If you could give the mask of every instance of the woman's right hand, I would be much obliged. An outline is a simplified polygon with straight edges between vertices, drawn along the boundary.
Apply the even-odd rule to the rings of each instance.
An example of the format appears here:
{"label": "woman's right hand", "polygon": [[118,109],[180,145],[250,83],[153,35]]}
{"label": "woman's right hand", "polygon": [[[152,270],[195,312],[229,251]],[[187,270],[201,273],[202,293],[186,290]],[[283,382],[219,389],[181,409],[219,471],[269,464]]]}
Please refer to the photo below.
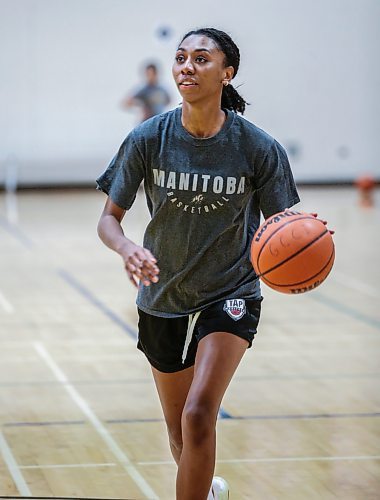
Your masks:
{"label": "woman's right hand", "polygon": [[98,234],[104,244],[116,252],[122,257],[126,271],[130,280],[134,286],[138,287],[140,280],[143,285],[148,286],[153,283],[157,283],[159,279],[159,269],[157,265],[157,261],[149,250],[137,245],[127,238],[125,236],[121,226],[121,222],[127,210],[114,203],[110,197],[108,197],[98,224]]}
{"label": "woman's right hand", "polygon": [[157,283],[159,280],[159,270],[156,259],[149,250],[142,247],[128,240],[123,247],[120,252],[119,252],[124,262],[124,266],[130,280],[134,286],[138,287],[140,281],[145,286],[149,286],[153,283]]}

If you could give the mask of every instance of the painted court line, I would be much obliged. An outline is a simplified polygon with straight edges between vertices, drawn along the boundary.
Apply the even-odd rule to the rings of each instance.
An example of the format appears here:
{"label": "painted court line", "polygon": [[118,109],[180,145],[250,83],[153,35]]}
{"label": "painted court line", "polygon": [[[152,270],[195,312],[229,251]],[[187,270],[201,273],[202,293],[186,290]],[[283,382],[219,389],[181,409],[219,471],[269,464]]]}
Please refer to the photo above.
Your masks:
{"label": "painted court line", "polygon": [[[272,415],[268,414],[260,415],[235,415],[227,413],[223,408],[219,413],[218,418],[222,420],[229,420],[233,421],[242,420],[300,420],[327,419],[346,419],[369,418],[380,418],[380,412],[350,413],[313,414],[284,414]],[[26,421],[22,422],[5,422],[2,424],[3,428],[8,427],[36,427],[59,426],[76,426],[85,425],[87,421],[81,420],[74,421],[44,421],[30,422]],[[128,424],[153,423],[164,423],[164,417],[157,417],[155,418],[130,418],[108,419],[104,422],[109,425]]]}
{"label": "painted court line", "polygon": [[19,220],[18,211],[18,201],[17,194],[14,192],[11,191],[7,192],[5,197],[6,215],[8,222],[12,225],[17,225]]}
{"label": "painted court line", "polygon": [[376,289],[376,288],[361,281],[353,278],[347,275],[342,274],[338,271],[334,271],[332,275],[333,279],[337,282],[345,287],[348,287],[355,290],[368,295],[375,298],[380,298],[380,289]]}
{"label": "painted court line", "polygon": [[362,322],[377,329],[380,329],[380,320],[367,315],[355,309],[350,305],[349,306],[334,299],[326,297],[325,295],[320,292],[316,291],[309,295],[311,299],[323,304],[330,308],[354,319]]}
{"label": "painted court line", "polygon": [[[356,373],[345,373],[337,374],[331,373],[307,374],[301,372],[297,374],[268,374],[240,375],[234,377],[235,382],[246,382],[259,383],[263,381],[272,380],[334,380],[347,379],[351,380],[370,379],[380,379],[380,372]],[[71,383],[76,386],[95,386],[145,384],[152,384],[152,378],[145,379],[120,379],[98,380],[72,380]],[[25,387],[48,386],[57,386],[61,384],[55,380],[46,381],[28,380],[24,381],[10,381],[4,382],[0,381],[0,387]],[[50,425],[68,425],[73,422],[68,421],[55,421]],[[4,424],[5,425],[33,425],[33,423],[25,422]],[[41,422],[34,425],[49,425],[49,422]],[[16,362],[25,362],[18,358]]]}
{"label": "painted court line", "polygon": [[25,234],[23,232],[18,226],[10,224],[4,217],[0,216],[0,227],[1,227],[5,230],[20,243],[21,243],[23,247],[28,248],[29,250],[33,248],[34,244],[32,240]]}
{"label": "painted court line", "polygon": [[291,414],[269,415],[255,415],[237,416],[229,417],[235,420],[300,420],[323,419],[331,419],[354,418],[376,418],[380,417],[380,412],[365,412],[363,413],[332,413],[298,414]]}
{"label": "painted court line", "polygon": [[[264,463],[287,462],[303,462],[326,461],[363,461],[380,460],[380,455],[375,455],[371,456],[333,456],[295,457],[250,458],[226,459],[217,460],[217,463],[221,464],[254,463]],[[149,461],[145,462],[136,462],[140,466],[167,465],[175,465],[175,461]]]}
{"label": "painted court line", "polygon": [[38,421],[34,422],[22,421],[7,422],[3,423],[3,427],[32,427],[55,426],[63,426],[80,425],[84,425],[86,422],[83,420],[78,420],[74,421]]}
{"label": "painted court line", "polygon": [[[255,415],[232,415],[223,410],[224,411],[219,412],[219,418],[223,420],[301,420],[324,419],[360,418],[376,418],[380,417],[380,412],[350,413],[312,414],[281,414],[275,415],[271,414]],[[143,419],[111,419],[105,420],[109,424],[119,424],[160,422],[165,420],[162,418],[147,418]]]}
{"label": "painted court line", "polygon": [[28,487],[26,482],[20,471],[20,468],[16,461],[8,444],[4,436],[0,430],[0,452],[6,464],[12,478],[20,494],[24,496],[31,496],[31,492]]}
{"label": "painted court line", "polygon": [[14,308],[13,306],[5,296],[1,290],[0,291],[0,306],[6,313],[10,314],[14,313]]}
{"label": "painted court line", "polygon": [[21,465],[20,464],[19,469],[51,469],[72,468],[87,468],[110,467],[114,467],[118,465],[119,464],[113,463],[91,463],[89,464],[56,464],[34,465]]}
{"label": "painted court line", "polygon": [[44,345],[38,341],[33,344],[36,351],[49,367],[57,379],[61,382],[62,386],[68,393],[73,400],[86,416],[96,431],[106,444],[110,450],[147,498],[154,499],[158,499],[157,495],[144,478],[138,471],[124,451],[119,446],[107,429],[94,413],[87,403],[78,392],[70,383],[67,377],[50,355]]}
{"label": "painted court line", "polygon": [[134,341],[137,337],[137,332],[115,313],[110,309],[103,303],[90,291],[69,273],[63,269],[59,269],[57,272],[60,277],[65,280],[67,284],[68,284],[83,296],[87,300],[91,303],[98,309],[104,313],[108,318],[123,329]]}

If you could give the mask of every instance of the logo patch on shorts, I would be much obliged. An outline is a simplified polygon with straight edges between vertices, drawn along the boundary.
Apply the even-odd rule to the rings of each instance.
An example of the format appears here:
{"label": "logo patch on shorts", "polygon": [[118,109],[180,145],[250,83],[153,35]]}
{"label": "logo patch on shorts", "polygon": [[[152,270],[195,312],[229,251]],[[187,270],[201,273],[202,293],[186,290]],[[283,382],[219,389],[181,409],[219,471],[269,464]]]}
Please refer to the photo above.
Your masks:
{"label": "logo patch on shorts", "polygon": [[241,319],[244,315],[246,312],[245,300],[243,299],[227,299],[225,302],[223,309],[232,319],[236,321]]}

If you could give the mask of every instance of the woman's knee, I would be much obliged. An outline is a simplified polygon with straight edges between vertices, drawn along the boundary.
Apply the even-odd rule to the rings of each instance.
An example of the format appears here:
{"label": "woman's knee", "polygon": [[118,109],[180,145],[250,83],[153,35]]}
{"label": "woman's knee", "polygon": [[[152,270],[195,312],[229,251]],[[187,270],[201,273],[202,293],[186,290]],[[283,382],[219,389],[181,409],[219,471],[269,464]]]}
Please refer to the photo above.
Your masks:
{"label": "woman's knee", "polygon": [[199,445],[210,437],[214,435],[217,415],[217,410],[214,409],[207,404],[203,404],[199,402],[195,402],[186,405],[183,412],[182,419],[182,424],[183,434],[186,439],[190,439],[195,445]]}

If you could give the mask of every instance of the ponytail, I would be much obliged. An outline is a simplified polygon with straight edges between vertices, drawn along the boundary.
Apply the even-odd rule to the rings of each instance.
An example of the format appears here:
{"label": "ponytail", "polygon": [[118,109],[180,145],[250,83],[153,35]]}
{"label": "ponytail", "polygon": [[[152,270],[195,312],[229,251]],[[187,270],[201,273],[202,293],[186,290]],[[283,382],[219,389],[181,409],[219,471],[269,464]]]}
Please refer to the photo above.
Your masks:
{"label": "ponytail", "polygon": [[237,113],[244,114],[247,103],[244,99],[231,84],[227,84],[229,85],[223,86],[221,104],[222,108],[231,110]]}

